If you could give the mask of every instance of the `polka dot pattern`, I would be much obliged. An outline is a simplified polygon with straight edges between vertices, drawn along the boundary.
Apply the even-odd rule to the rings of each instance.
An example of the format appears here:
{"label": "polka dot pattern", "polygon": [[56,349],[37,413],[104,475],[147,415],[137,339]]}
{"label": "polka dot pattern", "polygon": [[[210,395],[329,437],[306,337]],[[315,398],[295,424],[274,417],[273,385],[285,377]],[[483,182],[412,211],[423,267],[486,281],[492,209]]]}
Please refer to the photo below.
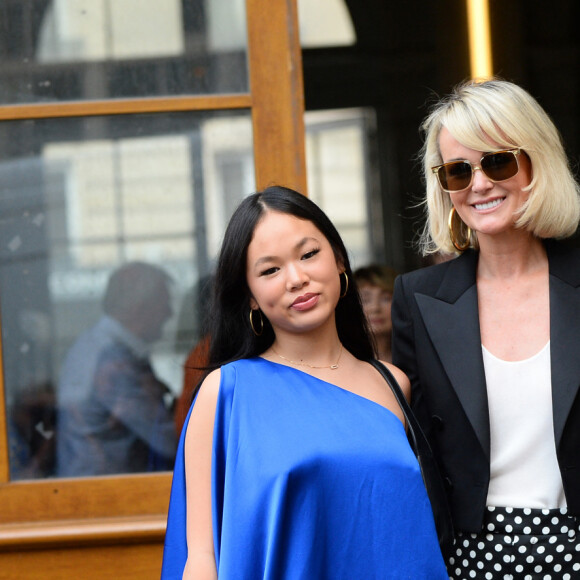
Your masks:
{"label": "polka dot pattern", "polygon": [[449,559],[448,570],[451,580],[469,580],[474,578],[485,580],[571,580],[580,577],[580,519],[567,515],[567,509],[538,509],[499,507],[487,507],[486,511],[484,527],[480,533],[474,534],[457,532],[454,547],[454,555]]}

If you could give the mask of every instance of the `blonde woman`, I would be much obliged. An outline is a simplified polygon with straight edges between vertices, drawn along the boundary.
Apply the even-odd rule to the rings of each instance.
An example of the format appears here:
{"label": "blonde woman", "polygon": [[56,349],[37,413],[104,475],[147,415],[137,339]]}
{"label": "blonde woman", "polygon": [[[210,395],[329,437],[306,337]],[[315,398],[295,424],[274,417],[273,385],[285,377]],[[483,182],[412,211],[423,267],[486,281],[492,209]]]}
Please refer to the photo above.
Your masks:
{"label": "blonde woman", "polygon": [[413,404],[433,447],[445,480],[456,533],[455,553],[447,563],[451,578],[574,578],[580,569],[580,538],[576,538],[580,509],[580,252],[561,241],[576,233],[580,216],[579,188],[570,171],[557,129],[533,96],[511,82],[496,80],[463,83],[435,106],[423,125],[426,138],[423,153],[426,194],[427,223],[422,240],[423,253],[456,252],[459,258],[402,276],[396,281],[393,308],[393,361],[411,379]]}

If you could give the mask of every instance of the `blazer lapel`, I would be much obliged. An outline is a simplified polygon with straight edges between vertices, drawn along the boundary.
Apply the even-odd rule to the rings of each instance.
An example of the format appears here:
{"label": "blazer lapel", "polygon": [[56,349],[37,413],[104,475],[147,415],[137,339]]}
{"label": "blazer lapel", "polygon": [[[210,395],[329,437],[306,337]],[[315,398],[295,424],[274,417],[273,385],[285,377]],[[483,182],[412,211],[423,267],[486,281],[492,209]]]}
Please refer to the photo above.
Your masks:
{"label": "blazer lapel", "polygon": [[[483,449],[489,459],[490,441],[489,416],[481,345],[476,284],[477,253],[468,251],[450,263],[439,287],[434,295],[416,293],[416,300],[429,336],[464,410],[476,433]],[[563,251],[558,244],[548,242],[546,246],[550,265],[550,330],[553,415],[556,446],[559,445],[567,419],[580,387],[580,261],[579,254]]]}
{"label": "blazer lapel", "polygon": [[434,296],[416,293],[415,297],[427,331],[448,377],[487,457],[490,452],[490,428],[479,324],[477,292],[475,274],[478,255],[474,252],[467,252],[451,262],[441,283]]}
{"label": "blazer lapel", "polygon": [[556,446],[559,445],[567,418],[580,387],[580,262],[575,258],[568,259],[566,254],[559,253],[548,247],[548,255],[550,263],[550,343],[553,413]]}

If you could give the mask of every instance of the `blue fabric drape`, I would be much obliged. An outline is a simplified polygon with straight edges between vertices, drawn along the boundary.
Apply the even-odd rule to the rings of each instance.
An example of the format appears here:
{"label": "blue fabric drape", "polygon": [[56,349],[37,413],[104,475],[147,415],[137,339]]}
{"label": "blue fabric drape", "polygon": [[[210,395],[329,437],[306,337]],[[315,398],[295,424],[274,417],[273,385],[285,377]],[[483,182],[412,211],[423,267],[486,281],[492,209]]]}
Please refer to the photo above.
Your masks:
{"label": "blue fabric drape", "polygon": [[[448,578],[439,549],[433,518],[417,461],[409,446],[403,425],[393,413],[374,402],[292,368],[258,358],[238,361],[222,367],[213,445],[212,502],[215,555],[219,580],[334,580],[406,578],[432,580]],[[161,579],[181,579],[187,556],[183,435],[175,467]]]}

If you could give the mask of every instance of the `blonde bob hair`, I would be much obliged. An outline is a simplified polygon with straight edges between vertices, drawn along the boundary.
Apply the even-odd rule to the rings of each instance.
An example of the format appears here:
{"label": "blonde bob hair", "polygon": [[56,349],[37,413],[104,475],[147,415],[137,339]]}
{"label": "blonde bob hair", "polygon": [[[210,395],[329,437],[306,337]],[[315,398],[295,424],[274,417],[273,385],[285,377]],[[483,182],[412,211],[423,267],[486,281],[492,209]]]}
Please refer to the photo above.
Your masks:
{"label": "blonde bob hair", "polygon": [[[426,206],[427,220],[419,241],[423,255],[439,252],[456,252],[449,235],[448,220],[452,205],[449,194],[441,189],[432,168],[443,163],[439,147],[439,132],[445,127],[454,138],[465,147],[478,151],[489,151],[491,142],[499,149],[521,148],[530,159],[533,178],[525,189],[530,191],[528,198],[518,213],[516,227],[526,228],[539,238],[564,238],[575,234],[580,217],[580,187],[572,175],[558,130],[547,114],[532,96],[519,86],[505,80],[493,79],[484,81],[468,81],[461,84],[434,106],[422,126],[425,137],[422,153],[424,176],[426,184]],[[477,233],[471,232],[470,247],[478,248]],[[464,239],[468,239],[465,224],[461,223]],[[460,222],[458,214],[455,219]]]}

